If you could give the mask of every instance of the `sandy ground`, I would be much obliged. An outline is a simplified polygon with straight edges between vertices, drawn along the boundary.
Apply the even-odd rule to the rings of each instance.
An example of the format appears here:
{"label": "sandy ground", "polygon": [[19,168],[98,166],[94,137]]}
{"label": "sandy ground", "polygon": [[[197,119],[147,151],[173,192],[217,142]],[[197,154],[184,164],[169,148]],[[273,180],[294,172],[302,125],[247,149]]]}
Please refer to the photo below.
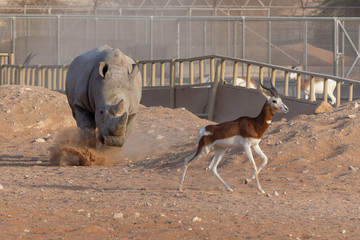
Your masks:
{"label": "sandy ground", "polygon": [[284,120],[273,123],[265,135],[260,147],[271,160],[259,176],[266,194],[260,195],[257,190],[255,181],[245,185],[243,180],[252,174],[248,160],[241,149],[231,150],[224,158],[218,169],[220,174],[235,191],[230,194],[206,168],[211,160],[212,154],[190,166],[185,181],[183,194],[176,191],[184,159],[194,152],[197,136],[197,130],[210,122],[198,118],[184,109],[151,108],[141,107],[133,133],[123,148],[113,148],[101,149],[100,155],[106,157],[106,162],[101,166],[82,167],[78,166],[65,166],[64,162],[58,161],[62,166],[51,164],[52,149],[61,147],[65,139],[72,138],[78,134],[64,95],[37,87],[0,86],[0,239],[358,239],[360,230],[359,170],[360,164],[358,142],[359,137],[360,109],[356,101],[337,108],[333,112],[316,115],[302,115],[291,121]]}

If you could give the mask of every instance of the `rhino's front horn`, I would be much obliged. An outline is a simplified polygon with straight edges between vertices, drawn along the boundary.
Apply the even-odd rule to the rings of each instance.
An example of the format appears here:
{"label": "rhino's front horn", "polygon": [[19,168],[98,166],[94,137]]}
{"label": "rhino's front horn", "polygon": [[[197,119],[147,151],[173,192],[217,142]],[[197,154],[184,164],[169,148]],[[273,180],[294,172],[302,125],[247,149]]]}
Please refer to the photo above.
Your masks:
{"label": "rhino's front horn", "polygon": [[119,117],[117,117],[113,118],[111,122],[111,127],[108,129],[111,131],[112,135],[117,136],[123,136],[125,135],[127,119],[128,119],[128,115],[126,111],[124,114]]}

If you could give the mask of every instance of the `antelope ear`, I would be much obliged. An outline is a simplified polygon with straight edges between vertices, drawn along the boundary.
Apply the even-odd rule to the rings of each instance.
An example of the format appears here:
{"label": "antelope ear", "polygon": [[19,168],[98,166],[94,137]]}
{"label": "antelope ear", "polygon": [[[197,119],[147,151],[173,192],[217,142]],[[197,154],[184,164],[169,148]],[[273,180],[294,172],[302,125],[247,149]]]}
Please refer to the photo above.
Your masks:
{"label": "antelope ear", "polygon": [[263,90],[259,90],[263,96],[265,96],[268,101],[270,98],[270,96]]}
{"label": "antelope ear", "polygon": [[108,71],[108,64],[105,62],[100,62],[99,65],[99,71],[100,77],[101,75],[104,79],[106,75],[106,74]]}

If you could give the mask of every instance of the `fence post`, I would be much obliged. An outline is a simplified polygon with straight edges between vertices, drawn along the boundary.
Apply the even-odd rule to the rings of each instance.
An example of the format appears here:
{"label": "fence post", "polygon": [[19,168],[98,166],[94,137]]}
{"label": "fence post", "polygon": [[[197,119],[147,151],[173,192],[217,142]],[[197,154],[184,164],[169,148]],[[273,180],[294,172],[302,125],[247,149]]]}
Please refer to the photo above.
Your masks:
{"label": "fence post", "polygon": [[328,95],[328,79],[326,78],[325,77],[324,82],[323,91],[324,89],[323,94],[323,100],[326,101],[327,101]]}
{"label": "fence post", "polygon": [[175,108],[175,76],[175,59],[172,59],[170,63],[170,108]]}
{"label": "fence post", "polygon": [[337,88],[336,86],[337,91],[336,102],[336,106],[339,107],[341,103],[341,83],[339,80],[337,83]]}
{"label": "fence post", "polygon": [[234,62],[233,71],[233,81],[232,85],[235,86],[236,84],[237,75],[239,74],[237,74],[238,70],[238,62]]}
{"label": "fence post", "polygon": [[156,86],[156,67],[155,63],[152,63],[151,66],[151,86]]}
{"label": "fence post", "polygon": [[184,63],[182,61],[180,62],[179,63],[179,85],[183,85],[183,73],[184,75],[183,71],[183,67]]}
{"label": "fence post", "polygon": [[147,72],[146,73],[147,69],[147,65],[148,64],[144,63],[142,65],[142,73],[143,87],[146,87],[147,86],[147,82],[146,78]]}
{"label": "fence post", "polygon": [[350,83],[349,86],[349,95],[348,100],[349,102],[353,101],[353,83]]}
{"label": "fence post", "polygon": [[199,71],[200,79],[200,83],[203,83],[204,81],[204,61],[202,58],[199,62]]}
{"label": "fence post", "polygon": [[0,79],[1,77],[0,85],[4,85],[4,81],[5,83],[4,78],[5,69],[4,65],[1,65],[0,68],[1,69],[0,72]]}
{"label": "fence post", "polygon": [[251,64],[248,64],[247,67],[246,83],[246,88],[250,88],[251,71]]}
{"label": "fence post", "polygon": [[315,77],[313,76],[311,76],[310,81],[310,100],[311,102],[315,101],[315,92],[314,87]]}
{"label": "fence post", "polygon": [[163,62],[161,62],[160,69],[160,85],[163,86],[165,85],[165,63]]}
{"label": "fence post", "polygon": [[263,86],[263,82],[264,74],[263,72],[264,68],[263,66],[260,66],[259,71],[259,76],[260,82]]}
{"label": "fence post", "polygon": [[208,103],[209,108],[208,111],[208,120],[213,121],[214,117],[214,111],[216,99],[217,91],[219,83],[219,78],[221,65],[223,60],[217,60],[216,65],[215,72],[215,76],[214,81],[211,88]]}
{"label": "fence post", "polygon": [[297,87],[296,98],[299,99],[301,98],[301,74],[297,74]]}
{"label": "fence post", "polygon": [[193,65],[194,67],[193,61],[190,61],[189,64],[189,78],[190,84],[194,84],[194,69]]}
{"label": "fence post", "polygon": [[285,74],[284,90],[284,96],[288,96],[289,84],[289,72],[286,71]]}

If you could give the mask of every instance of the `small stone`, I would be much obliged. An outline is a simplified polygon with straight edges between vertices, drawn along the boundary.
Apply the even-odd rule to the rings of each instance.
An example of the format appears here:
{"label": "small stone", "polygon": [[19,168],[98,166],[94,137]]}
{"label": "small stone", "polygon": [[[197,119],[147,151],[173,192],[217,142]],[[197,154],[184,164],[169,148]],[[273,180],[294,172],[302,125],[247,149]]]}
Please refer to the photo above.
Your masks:
{"label": "small stone", "polygon": [[356,117],[356,115],[354,114],[350,114],[352,115],[348,115],[348,118],[352,119]]}
{"label": "small stone", "polygon": [[343,234],[347,233],[346,232],[346,230],[344,229],[340,232]]}
{"label": "small stone", "polygon": [[121,219],[125,216],[122,215],[124,214],[120,212],[121,213],[114,213],[113,216],[114,219]]}
{"label": "small stone", "polygon": [[39,138],[32,141],[33,142],[38,143],[42,143],[46,141],[44,138]]}
{"label": "small stone", "polygon": [[191,222],[201,222],[202,220],[202,219],[198,217],[195,217],[191,219]]}
{"label": "small stone", "polygon": [[274,191],[274,196],[277,196],[275,197],[279,196],[278,192],[276,191]]}
{"label": "small stone", "polygon": [[3,187],[0,183],[0,190],[3,190]]}
{"label": "small stone", "polygon": [[349,167],[348,165],[348,170],[353,171],[355,171],[359,169],[355,167],[354,167],[350,165]]}
{"label": "small stone", "polygon": [[156,140],[161,140],[165,137],[161,135],[157,135],[156,138]]}
{"label": "small stone", "polygon": [[132,215],[136,218],[140,217],[140,214],[139,213],[135,213]]}

